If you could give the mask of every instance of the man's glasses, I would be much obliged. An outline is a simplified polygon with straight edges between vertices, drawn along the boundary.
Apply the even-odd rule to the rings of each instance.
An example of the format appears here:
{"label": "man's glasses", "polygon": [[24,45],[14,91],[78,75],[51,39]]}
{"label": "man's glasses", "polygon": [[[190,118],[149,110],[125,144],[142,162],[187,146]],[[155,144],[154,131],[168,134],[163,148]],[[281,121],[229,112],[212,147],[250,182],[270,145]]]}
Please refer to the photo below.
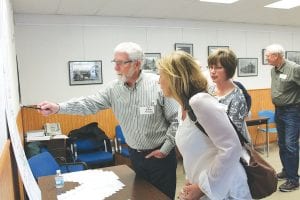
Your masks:
{"label": "man's glasses", "polygon": [[110,61],[116,65],[122,65],[120,66],[125,65],[129,63],[133,62],[133,60],[123,61],[112,60],[113,61]]}

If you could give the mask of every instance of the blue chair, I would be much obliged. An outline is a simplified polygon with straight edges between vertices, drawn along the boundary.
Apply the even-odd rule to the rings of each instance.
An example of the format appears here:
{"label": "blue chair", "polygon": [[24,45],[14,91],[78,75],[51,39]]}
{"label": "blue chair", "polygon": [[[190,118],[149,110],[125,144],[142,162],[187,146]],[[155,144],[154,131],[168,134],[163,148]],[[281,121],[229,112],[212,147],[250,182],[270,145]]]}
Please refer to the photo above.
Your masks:
{"label": "blue chair", "polygon": [[[277,130],[275,126],[275,115],[274,111],[270,110],[262,110],[258,112],[258,116],[261,117],[265,117],[269,118],[268,121],[268,127],[272,126],[274,128],[268,128],[268,132],[266,129],[267,128],[258,127],[258,133],[264,133],[266,135],[266,139],[267,147],[269,147],[269,135],[267,134],[277,134]],[[267,148],[267,156],[269,153],[269,148]]]}
{"label": "blue chair", "polygon": [[98,122],[93,122],[76,129],[72,130],[69,134],[69,138],[67,142],[67,149],[70,150],[66,152],[71,152],[70,160],[77,161],[85,162],[89,168],[97,168],[101,167],[114,165],[114,152],[112,146],[113,141],[110,140],[102,129],[98,127]]}
{"label": "blue chair", "polygon": [[75,162],[81,161],[79,162],[85,162],[88,166],[90,168],[109,166],[114,164],[114,155],[112,150],[111,149],[110,139],[104,139],[103,141],[99,141],[92,138],[85,138],[83,139],[78,139],[73,141],[74,157]]}
{"label": "blue chair", "polygon": [[131,161],[129,157],[129,148],[123,135],[123,133],[121,128],[118,124],[115,129],[115,133],[116,137],[115,136],[116,160],[116,165],[124,165],[124,164],[132,168],[133,170],[133,167]]}
{"label": "blue chair", "polygon": [[46,151],[39,154],[35,155],[28,159],[28,162],[32,172],[36,180],[40,177],[43,176],[54,175],[56,174],[56,170],[60,169],[62,173],[79,171],[87,169],[87,167],[85,163],[68,163],[58,164],[52,155],[47,151]]}
{"label": "blue chair", "polygon": [[120,125],[117,125],[115,129],[116,138],[114,139],[116,139],[116,143],[118,144],[116,148],[116,152],[117,152],[126,157],[129,157],[129,151],[128,146],[126,142],[121,128]]}

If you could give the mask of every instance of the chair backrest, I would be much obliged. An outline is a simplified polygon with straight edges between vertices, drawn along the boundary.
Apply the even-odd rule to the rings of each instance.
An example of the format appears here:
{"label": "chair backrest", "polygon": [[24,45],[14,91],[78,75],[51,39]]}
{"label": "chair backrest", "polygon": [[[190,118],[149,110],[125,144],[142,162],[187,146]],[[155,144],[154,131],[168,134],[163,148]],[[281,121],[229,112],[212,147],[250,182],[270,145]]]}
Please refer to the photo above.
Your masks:
{"label": "chair backrest", "polygon": [[263,117],[267,117],[269,118],[268,123],[275,123],[275,115],[274,111],[270,110],[262,110],[258,112],[258,116]]}
{"label": "chair backrest", "polygon": [[73,129],[75,130],[70,131],[69,135],[68,135],[71,140],[84,139],[88,138],[92,138],[96,140],[103,141],[104,139],[108,139],[108,138],[103,130],[98,127],[98,123],[97,122],[93,122],[93,123],[88,124],[78,129]]}
{"label": "chair backrest", "polygon": [[41,153],[31,157],[28,161],[29,165],[34,176],[36,180],[41,176],[55,175],[56,174],[56,170],[59,169],[59,165],[58,164],[55,160],[53,156],[47,151]]}
{"label": "chair backrest", "polygon": [[104,131],[98,127],[98,123],[97,122],[93,122],[82,127],[81,128],[70,131],[69,135],[69,139],[68,143],[72,144],[76,144],[76,149],[77,153],[84,153],[96,151],[106,151],[106,150],[110,151],[111,147],[109,140]]}
{"label": "chair backrest", "polygon": [[119,139],[117,140],[121,142],[121,144],[126,144],[126,142],[121,128],[120,125],[117,125],[115,129],[116,134],[116,138]]}
{"label": "chair backrest", "polygon": [[73,142],[76,144],[77,152],[80,153],[95,151],[103,151],[105,150],[105,146],[103,141],[96,140],[92,138],[87,138],[83,139],[78,139]]}
{"label": "chair backrest", "polygon": [[120,125],[117,125],[115,129],[116,138],[118,145],[118,146],[116,150],[122,155],[128,158],[129,156],[129,151],[128,146],[127,144],[121,128]]}

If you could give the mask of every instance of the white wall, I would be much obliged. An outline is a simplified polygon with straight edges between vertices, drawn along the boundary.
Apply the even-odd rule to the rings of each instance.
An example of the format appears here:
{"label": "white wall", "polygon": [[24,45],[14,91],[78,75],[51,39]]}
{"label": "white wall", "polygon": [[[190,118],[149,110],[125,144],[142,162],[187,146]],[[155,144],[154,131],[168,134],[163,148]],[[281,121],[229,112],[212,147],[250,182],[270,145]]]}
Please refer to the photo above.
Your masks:
{"label": "white wall", "polygon": [[[121,18],[115,18],[84,16],[60,16],[38,15],[15,15],[16,45],[20,71],[22,102],[26,104],[34,104],[43,100],[60,101],[66,100],[72,97],[91,94],[96,90],[102,87],[109,81],[115,78],[113,66],[110,62],[112,58],[113,49],[119,42],[128,41],[133,41],[140,44],[145,52],[154,53],[159,52],[163,55],[174,50],[174,43],[193,43],[194,49],[194,55],[206,67],[207,47],[214,45],[228,45],[240,57],[258,58],[258,76],[250,77],[236,77],[249,89],[270,88],[270,72],[271,66],[261,65],[261,50],[271,43],[280,43],[288,50],[300,50],[300,27],[293,27],[232,23],[223,23],[219,22],[153,19]],[[104,85],[69,86],[68,61],[81,60],[98,60],[102,60],[103,75]]]}

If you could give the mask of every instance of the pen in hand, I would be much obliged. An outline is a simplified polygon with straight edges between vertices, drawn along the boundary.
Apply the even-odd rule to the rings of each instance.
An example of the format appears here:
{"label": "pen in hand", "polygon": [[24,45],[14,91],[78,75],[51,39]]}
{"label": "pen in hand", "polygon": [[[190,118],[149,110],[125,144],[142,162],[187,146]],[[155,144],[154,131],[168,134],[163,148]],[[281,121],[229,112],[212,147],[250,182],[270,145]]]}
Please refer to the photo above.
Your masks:
{"label": "pen in hand", "polygon": [[[39,110],[43,110],[42,108],[37,105],[21,105],[21,107],[26,108],[35,109]],[[44,109],[44,110],[48,110],[49,109]]]}

